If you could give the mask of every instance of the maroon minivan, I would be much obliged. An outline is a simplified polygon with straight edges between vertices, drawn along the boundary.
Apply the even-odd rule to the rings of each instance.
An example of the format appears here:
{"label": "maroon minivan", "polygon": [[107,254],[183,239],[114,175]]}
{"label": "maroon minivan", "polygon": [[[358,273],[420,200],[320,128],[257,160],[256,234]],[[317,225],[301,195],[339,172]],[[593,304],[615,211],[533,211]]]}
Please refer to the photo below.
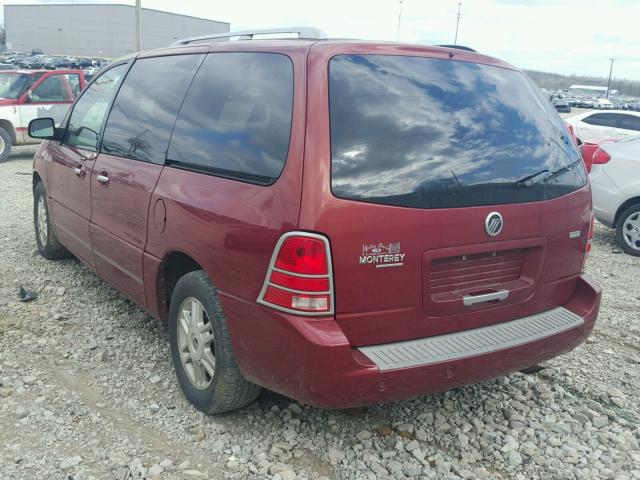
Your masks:
{"label": "maroon minivan", "polygon": [[591,190],[582,160],[559,116],[525,74],[507,63],[466,49],[325,39],[313,29],[272,31],[298,33],[300,39],[255,39],[256,31],[227,34],[240,40],[227,42],[215,35],[182,40],[171,47],[132,55],[113,62],[90,83],[58,128],[50,118],[32,121],[29,135],[46,140],[35,155],[33,180],[36,241],[41,254],[50,260],[73,254],[154,317],[167,321],[172,355],[178,379],[187,399],[204,412],[219,413],[250,404],[264,387],[318,407],[343,408],[405,398],[448,389],[530,367],[576,347],[591,333],[599,308],[601,288],[583,272],[592,226]]}

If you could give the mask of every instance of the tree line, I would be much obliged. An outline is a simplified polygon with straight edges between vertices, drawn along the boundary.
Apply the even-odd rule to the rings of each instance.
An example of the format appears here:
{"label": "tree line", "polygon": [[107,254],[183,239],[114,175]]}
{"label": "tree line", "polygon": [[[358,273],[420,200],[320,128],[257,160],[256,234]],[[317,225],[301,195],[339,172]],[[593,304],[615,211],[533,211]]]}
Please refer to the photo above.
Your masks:
{"label": "tree line", "polygon": [[[574,84],[589,85],[606,86],[608,79],[603,77],[597,77],[570,75],[564,75],[552,73],[529,70],[524,70],[534,81],[540,88],[551,90],[567,89]],[[617,90],[622,95],[636,97],[640,97],[640,81],[635,81],[623,79],[612,79],[611,84],[611,90]]]}

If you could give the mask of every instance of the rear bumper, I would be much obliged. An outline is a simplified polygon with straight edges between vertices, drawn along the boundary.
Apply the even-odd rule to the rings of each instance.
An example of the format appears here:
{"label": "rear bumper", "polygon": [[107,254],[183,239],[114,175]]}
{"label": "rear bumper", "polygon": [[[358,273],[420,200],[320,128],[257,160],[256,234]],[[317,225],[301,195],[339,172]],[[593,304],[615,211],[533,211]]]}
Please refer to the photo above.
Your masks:
{"label": "rear bumper", "polygon": [[314,406],[325,408],[347,408],[409,398],[427,393],[445,391],[459,386],[493,378],[537,364],[573,349],[585,340],[593,328],[599,310],[601,289],[590,277],[584,275],[579,278],[574,296],[563,308],[583,319],[571,328],[540,339],[515,346],[471,356],[404,368],[382,370],[360,350],[352,348],[337,323],[331,319],[309,320],[279,313],[229,297],[221,295],[237,360],[242,373],[250,380],[265,387]]}

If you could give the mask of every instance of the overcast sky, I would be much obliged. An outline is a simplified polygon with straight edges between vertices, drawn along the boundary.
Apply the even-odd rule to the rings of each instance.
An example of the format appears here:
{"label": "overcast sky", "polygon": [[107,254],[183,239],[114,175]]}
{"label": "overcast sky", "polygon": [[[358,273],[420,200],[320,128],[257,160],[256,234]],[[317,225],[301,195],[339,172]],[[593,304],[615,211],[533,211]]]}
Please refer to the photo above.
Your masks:
{"label": "overcast sky", "polygon": [[[463,0],[458,42],[512,63],[519,67],[559,73],[608,76],[610,56],[616,58],[613,77],[640,80],[640,0]],[[316,26],[331,36],[386,40],[396,40],[399,6],[399,0],[178,0],[142,0],[143,7],[153,8],[229,22],[233,30],[282,26]],[[458,0],[403,0],[400,41],[429,44],[453,43]],[[6,3],[74,3],[46,0],[7,0]],[[117,1],[100,0],[92,3],[136,3],[128,0]],[[79,0],[75,3],[91,3]]]}

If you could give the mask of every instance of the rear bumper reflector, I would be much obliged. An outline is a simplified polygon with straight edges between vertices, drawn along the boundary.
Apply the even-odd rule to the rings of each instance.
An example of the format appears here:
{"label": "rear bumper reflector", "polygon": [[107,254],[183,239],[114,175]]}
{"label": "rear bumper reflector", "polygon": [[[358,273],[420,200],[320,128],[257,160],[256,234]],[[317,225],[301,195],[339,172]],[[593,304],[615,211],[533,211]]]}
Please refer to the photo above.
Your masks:
{"label": "rear bumper reflector", "polygon": [[558,307],[551,310],[504,323],[453,333],[419,339],[372,346],[359,347],[358,349],[375,363],[381,371],[421,366],[450,361],[507,349],[540,340],[583,325],[585,321],[580,316],[562,307]]}

